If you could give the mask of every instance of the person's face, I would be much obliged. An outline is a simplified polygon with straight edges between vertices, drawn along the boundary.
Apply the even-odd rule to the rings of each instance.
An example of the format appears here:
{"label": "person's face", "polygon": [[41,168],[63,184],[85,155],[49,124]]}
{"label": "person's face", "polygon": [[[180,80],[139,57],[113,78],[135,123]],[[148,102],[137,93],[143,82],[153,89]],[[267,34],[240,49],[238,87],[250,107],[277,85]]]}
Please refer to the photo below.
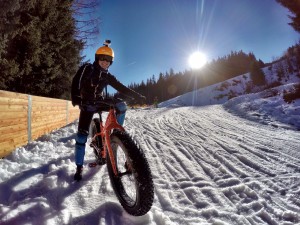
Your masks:
{"label": "person's face", "polygon": [[104,61],[100,60],[99,59],[99,64],[103,69],[107,70],[110,65],[110,62],[103,60]]}

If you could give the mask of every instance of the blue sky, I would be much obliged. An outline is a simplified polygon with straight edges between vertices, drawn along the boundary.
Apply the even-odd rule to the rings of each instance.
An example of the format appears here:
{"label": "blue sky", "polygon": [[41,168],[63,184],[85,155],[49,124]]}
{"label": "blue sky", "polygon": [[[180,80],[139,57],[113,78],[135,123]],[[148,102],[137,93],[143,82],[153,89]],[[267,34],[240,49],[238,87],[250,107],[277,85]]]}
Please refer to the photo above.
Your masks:
{"label": "blue sky", "polygon": [[282,55],[287,48],[295,44],[300,37],[289,24],[288,10],[280,5],[274,0],[262,0],[258,1],[248,0],[122,0],[102,0],[99,11],[101,21],[100,28],[100,35],[97,40],[97,44],[84,50],[83,54],[93,62],[96,49],[101,46],[105,39],[110,39],[115,53],[115,61],[110,70],[121,82],[127,85],[133,82],[139,83],[143,80],[145,81],[153,75],[158,76],[160,72],[164,73],[172,68],[176,73],[190,68],[188,64],[188,56],[197,50],[204,52],[209,60],[228,55],[232,51],[242,50],[247,53],[253,52],[257,58],[270,63],[274,58]]}

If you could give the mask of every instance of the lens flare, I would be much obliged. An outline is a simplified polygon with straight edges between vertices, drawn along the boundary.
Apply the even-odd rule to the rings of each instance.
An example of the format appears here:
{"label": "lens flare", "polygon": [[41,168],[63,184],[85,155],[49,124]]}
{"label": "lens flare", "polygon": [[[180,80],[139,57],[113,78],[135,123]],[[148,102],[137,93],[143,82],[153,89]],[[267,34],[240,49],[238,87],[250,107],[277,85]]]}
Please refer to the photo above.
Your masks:
{"label": "lens flare", "polygon": [[197,51],[198,52],[194,52],[189,58],[189,64],[191,67],[191,68],[195,69],[199,69],[203,67],[206,64],[207,60],[207,59],[204,53]]}

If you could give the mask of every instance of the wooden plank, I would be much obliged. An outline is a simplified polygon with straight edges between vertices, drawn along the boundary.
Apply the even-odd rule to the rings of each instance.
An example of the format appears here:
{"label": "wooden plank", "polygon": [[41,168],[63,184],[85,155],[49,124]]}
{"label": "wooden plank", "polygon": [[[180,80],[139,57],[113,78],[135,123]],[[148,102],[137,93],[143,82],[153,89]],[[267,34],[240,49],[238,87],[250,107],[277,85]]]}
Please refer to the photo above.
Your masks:
{"label": "wooden plank", "polygon": [[28,138],[28,136],[23,134],[24,135],[19,135],[21,134],[17,135],[19,136],[13,137],[10,139],[6,140],[7,142],[8,140],[15,149],[17,146],[21,146],[27,144]]}
{"label": "wooden plank", "polygon": [[70,115],[68,120],[72,122],[77,119],[79,119],[79,115]]}
{"label": "wooden plank", "polygon": [[72,106],[71,102],[69,102],[69,103],[68,107],[69,105],[68,119],[68,123],[72,123],[73,122],[77,119],[79,119],[80,110],[77,106],[75,107]]}
{"label": "wooden plank", "polygon": [[13,139],[6,141],[1,142],[0,153],[0,158],[7,156],[16,149],[16,148],[24,145],[27,144],[27,137],[23,136],[19,137],[17,138],[19,139]]}
{"label": "wooden plank", "polygon": [[54,116],[58,114],[62,114],[66,115],[66,110],[50,110],[46,111],[36,111],[32,112],[32,115],[37,116],[45,116],[50,115]]}
{"label": "wooden plank", "polygon": [[35,113],[46,113],[46,114],[50,112],[62,112],[66,113],[66,109],[64,108],[59,108],[47,106],[45,107],[32,107],[32,112]]}
{"label": "wooden plank", "polygon": [[64,110],[65,111],[59,110],[54,110],[52,111],[48,110],[50,111],[36,111],[32,112],[32,115],[35,116],[44,116],[51,115],[53,116],[58,114],[62,114],[66,115],[66,111]]}
{"label": "wooden plank", "polygon": [[0,97],[16,98],[19,99],[28,99],[28,95],[26,94],[24,94],[12,92],[0,90]]}
{"label": "wooden plank", "polygon": [[32,125],[32,129],[33,129],[41,127],[48,127],[52,125],[56,126],[58,124],[64,123],[64,125],[66,124],[66,120],[65,119],[61,119],[56,121],[46,123],[44,122],[36,123]]}
{"label": "wooden plank", "polygon": [[25,129],[27,129],[27,123],[20,123],[18,124],[12,124],[8,126],[1,126],[0,129],[0,133],[6,133],[4,132],[9,133],[15,132]]}
{"label": "wooden plank", "polygon": [[4,97],[0,97],[0,108],[3,105],[26,105],[27,107],[28,103],[28,99],[20,99],[16,98]]}
{"label": "wooden plank", "polygon": [[56,121],[66,120],[66,117],[64,116],[56,116],[55,118],[47,117],[36,117],[32,118],[31,125],[34,126],[37,124],[48,124],[58,122]]}
{"label": "wooden plank", "polygon": [[62,105],[66,105],[66,101],[65,100],[53,99],[55,100],[49,99],[51,100],[47,99],[39,100],[33,98],[32,101],[34,104],[41,105],[53,104]]}
{"label": "wooden plank", "polygon": [[80,109],[69,109],[69,113],[79,113],[80,111]]}
{"label": "wooden plank", "polygon": [[69,114],[78,114],[78,116],[80,112],[79,108],[78,110],[71,110],[70,109]]}
{"label": "wooden plank", "polygon": [[26,111],[27,113],[28,107],[26,105],[1,105],[0,108],[0,113],[3,112],[19,112]]}
{"label": "wooden plank", "polygon": [[65,116],[63,117],[56,117],[54,121],[53,119],[51,120],[43,120],[42,118],[33,120],[31,123],[31,126],[32,128],[40,126],[45,126],[50,124],[54,124],[58,122],[64,121],[66,124],[66,118]]}
{"label": "wooden plank", "polygon": [[66,106],[65,101],[66,100],[55,99],[47,98],[32,96],[32,102],[35,104],[45,105],[48,104],[65,104]]}
{"label": "wooden plank", "polygon": [[13,147],[17,145],[20,146],[20,144],[26,144],[28,139],[27,134],[26,135],[24,134],[18,134],[20,135],[16,136],[2,140],[1,143],[0,148],[1,150],[4,145],[1,144],[4,143],[8,144]]}
{"label": "wooden plank", "polygon": [[62,121],[58,121],[54,123],[45,124],[45,123],[37,124],[36,123],[34,127],[33,125],[31,129],[32,133],[33,133],[39,130],[43,129],[47,132],[52,129],[56,129],[66,125],[66,121],[64,120],[60,120]]}
{"label": "wooden plank", "polygon": [[21,111],[19,112],[1,112],[0,115],[0,121],[3,120],[14,118],[18,119],[22,118],[26,118],[27,120],[27,111],[25,112],[26,111]]}
{"label": "wooden plank", "polygon": [[54,119],[48,118],[50,119],[46,118],[35,118],[31,121],[31,125],[33,126],[47,124],[56,123],[54,122],[63,121],[63,119],[66,123],[66,117],[64,116],[59,116]]}
{"label": "wooden plank", "polygon": [[79,119],[79,115],[72,115],[74,116],[69,116],[68,123],[71,123],[78,119]]}
{"label": "wooden plank", "polygon": [[44,109],[34,109],[34,107],[32,110],[32,114],[35,115],[48,115],[50,114],[55,115],[52,113],[66,114],[66,110],[64,109],[56,109],[52,108]]}
{"label": "wooden plank", "polygon": [[45,111],[33,111],[31,115],[34,116],[38,117],[42,117],[50,115],[54,116],[59,114],[63,115],[62,114],[66,115],[66,111],[64,110],[65,111],[59,110],[49,110]]}
{"label": "wooden plank", "polygon": [[15,149],[16,148],[12,148],[9,146],[5,147],[4,148],[0,150],[0,158],[3,158],[7,156],[12,153]]}
{"label": "wooden plank", "polygon": [[64,123],[52,124],[51,126],[47,126],[41,127],[33,128],[32,133],[32,138],[35,139],[39,137],[48,133],[50,133],[60,128],[65,125],[65,121]]}
{"label": "wooden plank", "polygon": [[27,115],[26,117],[18,118],[12,118],[0,119],[0,127],[5,127],[16,124],[26,124],[27,126]]}
{"label": "wooden plank", "polygon": [[7,140],[14,139],[16,137],[22,136],[25,135],[27,136],[28,135],[27,131],[27,127],[26,129],[18,130],[19,131],[14,131],[2,133],[0,135],[0,142]]}
{"label": "wooden plank", "polygon": [[45,106],[53,107],[57,107],[66,108],[66,103],[64,102],[60,103],[58,102],[32,102],[32,107],[47,107]]}

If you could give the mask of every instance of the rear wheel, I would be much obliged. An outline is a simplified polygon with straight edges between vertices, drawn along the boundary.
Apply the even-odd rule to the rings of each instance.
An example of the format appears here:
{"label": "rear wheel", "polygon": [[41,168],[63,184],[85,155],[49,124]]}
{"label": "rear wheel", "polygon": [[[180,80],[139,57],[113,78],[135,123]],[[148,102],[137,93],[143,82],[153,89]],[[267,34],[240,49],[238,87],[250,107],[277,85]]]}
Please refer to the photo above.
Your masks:
{"label": "rear wheel", "polygon": [[126,132],[116,131],[111,136],[111,143],[114,153],[116,166],[118,175],[114,174],[111,162],[107,153],[107,161],[108,171],[112,186],[123,208],[130,214],[136,216],[140,216],[146,214],[150,209],[153,203],[154,195],[154,187],[150,168],[145,156],[141,149],[140,149]]}

